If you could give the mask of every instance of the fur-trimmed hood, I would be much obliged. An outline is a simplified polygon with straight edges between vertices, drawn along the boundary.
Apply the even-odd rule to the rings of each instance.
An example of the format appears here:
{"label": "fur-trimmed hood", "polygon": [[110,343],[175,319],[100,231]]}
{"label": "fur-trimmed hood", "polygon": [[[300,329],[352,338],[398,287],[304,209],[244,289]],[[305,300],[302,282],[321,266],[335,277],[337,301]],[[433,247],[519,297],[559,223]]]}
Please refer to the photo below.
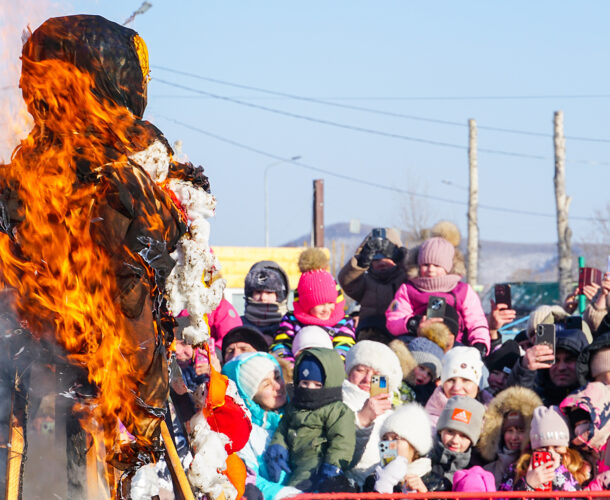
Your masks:
{"label": "fur-trimmed hood", "polygon": [[543,405],[539,396],[531,390],[524,387],[514,386],[500,392],[490,403],[487,409],[480,438],[477,446],[483,458],[489,461],[495,460],[500,450],[502,438],[502,426],[504,417],[508,412],[515,411],[523,415],[525,422],[525,434],[526,438],[522,446],[522,453],[529,445],[529,438],[530,426],[533,414],[535,408]]}
{"label": "fur-trimmed hood", "polygon": [[440,346],[443,351],[446,352],[453,347],[453,343],[454,337],[449,328],[443,323],[432,323],[419,329],[419,335],[424,337]]}
{"label": "fur-trimmed hood", "polygon": [[397,339],[390,341],[389,346],[396,355],[400,363],[403,376],[403,379],[412,384],[412,373],[414,369],[418,364],[405,343],[402,340]]}

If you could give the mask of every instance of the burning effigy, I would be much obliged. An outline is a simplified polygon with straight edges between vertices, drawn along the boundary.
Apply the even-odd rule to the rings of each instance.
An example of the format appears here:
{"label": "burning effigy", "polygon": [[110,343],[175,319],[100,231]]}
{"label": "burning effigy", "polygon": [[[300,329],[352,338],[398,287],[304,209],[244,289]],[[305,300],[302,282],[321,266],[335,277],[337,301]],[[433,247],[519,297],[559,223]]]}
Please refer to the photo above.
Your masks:
{"label": "burning effigy", "polygon": [[[216,204],[203,168],[173,160],[171,146],[157,128],[142,118],[146,105],[149,74],[147,46],[136,32],[98,16],[79,15],[49,19],[31,34],[23,46],[20,85],[27,108],[34,120],[33,129],[15,150],[9,164],[0,166],[0,321],[5,352],[14,354],[3,375],[4,391],[28,394],[26,371],[16,360],[35,357],[53,369],[64,397],[70,400],[68,412],[86,436],[85,449],[94,449],[106,464],[105,477],[111,496],[130,496],[112,484],[120,471],[130,478],[141,467],[157,461],[162,453],[160,431],[167,407],[174,317],[188,312],[190,323],[183,333],[187,343],[202,346],[209,337],[205,315],[218,306],[224,288],[217,261],[208,246],[210,218]],[[219,373],[214,375],[216,389],[203,396],[204,410],[194,417],[199,441],[216,432],[222,450],[233,440],[211,424],[217,411],[234,403]],[[214,464],[208,472],[194,449],[196,470],[188,472],[196,492],[204,493],[211,482],[218,486],[213,497],[236,498],[238,494],[221,464]],[[18,403],[11,412],[0,412],[0,440],[8,441],[11,427],[20,416]]]}

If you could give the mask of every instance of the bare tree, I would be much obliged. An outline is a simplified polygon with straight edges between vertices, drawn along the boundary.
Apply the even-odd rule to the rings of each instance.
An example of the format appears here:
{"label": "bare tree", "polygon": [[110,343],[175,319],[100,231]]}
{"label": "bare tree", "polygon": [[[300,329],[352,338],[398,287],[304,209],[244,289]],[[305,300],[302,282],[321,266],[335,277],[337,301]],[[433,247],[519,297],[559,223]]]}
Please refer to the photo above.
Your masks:
{"label": "bare tree", "polygon": [[401,198],[401,204],[402,208],[401,215],[401,224],[406,234],[405,243],[410,244],[418,242],[425,238],[434,216],[434,212],[430,204],[426,199],[415,194],[427,194],[427,186],[415,175],[410,171],[407,172],[407,188],[412,194],[408,194]]}

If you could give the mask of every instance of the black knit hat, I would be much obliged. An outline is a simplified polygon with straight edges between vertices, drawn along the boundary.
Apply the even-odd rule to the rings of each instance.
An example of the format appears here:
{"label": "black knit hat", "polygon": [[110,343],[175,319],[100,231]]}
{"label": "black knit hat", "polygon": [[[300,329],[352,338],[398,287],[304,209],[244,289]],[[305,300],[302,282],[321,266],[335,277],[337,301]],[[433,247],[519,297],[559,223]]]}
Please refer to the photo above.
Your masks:
{"label": "black knit hat", "polygon": [[230,330],[224,337],[222,343],[222,357],[225,358],[226,349],[232,344],[238,342],[243,342],[248,344],[255,348],[257,351],[264,352],[268,352],[269,345],[263,334],[257,328],[246,326],[237,326]]}

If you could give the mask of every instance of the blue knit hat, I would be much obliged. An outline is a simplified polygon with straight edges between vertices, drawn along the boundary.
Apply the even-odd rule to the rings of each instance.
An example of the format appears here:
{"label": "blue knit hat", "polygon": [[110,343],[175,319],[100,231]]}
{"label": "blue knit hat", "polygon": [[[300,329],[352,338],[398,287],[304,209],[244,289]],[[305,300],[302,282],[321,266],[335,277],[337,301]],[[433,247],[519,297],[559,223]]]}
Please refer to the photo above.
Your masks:
{"label": "blue knit hat", "polygon": [[424,337],[416,337],[408,344],[408,348],[416,362],[430,370],[433,380],[439,379],[442,368],[442,360],[444,356],[443,350],[435,343]]}
{"label": "blue knit hat", "polygon": [[318,359],[312,356],[306,356],[301,359],[297,369],[298,377],[298,381],[306,380],[311,381],[315,381],[319,382],[323,384],[325,380],[324,370]]}

